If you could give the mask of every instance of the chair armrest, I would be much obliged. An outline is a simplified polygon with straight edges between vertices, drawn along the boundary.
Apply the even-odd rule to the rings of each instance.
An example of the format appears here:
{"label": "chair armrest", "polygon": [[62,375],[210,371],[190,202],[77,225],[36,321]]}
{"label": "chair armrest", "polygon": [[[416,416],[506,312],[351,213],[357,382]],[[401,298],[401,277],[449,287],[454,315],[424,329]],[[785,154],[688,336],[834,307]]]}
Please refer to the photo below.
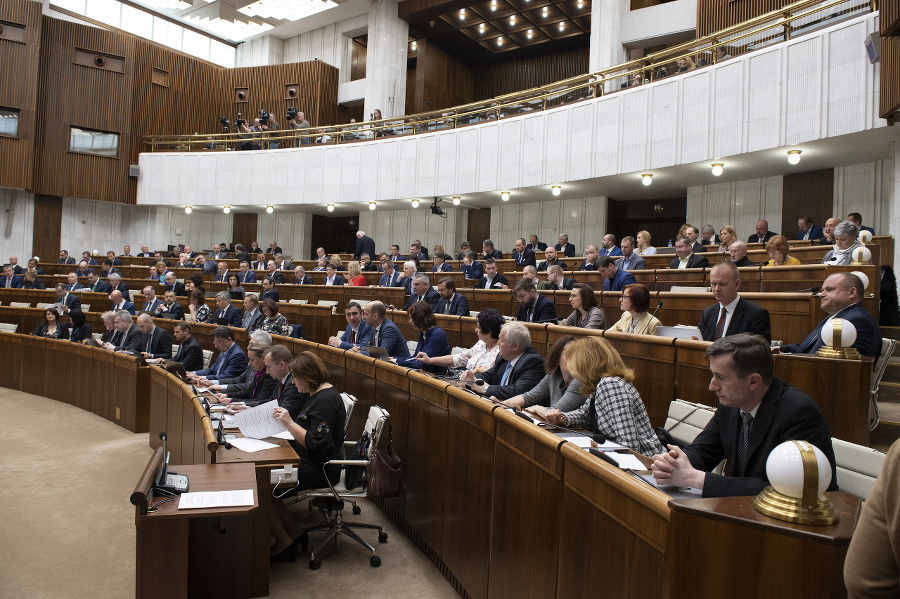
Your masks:
{"label": "chair armrest", "polygon": [[325,463],[327,464],[325,465],[334,464],[346,466],[352,465],[361,466],[366,466],[370,463],[366,460],[331,460]]}

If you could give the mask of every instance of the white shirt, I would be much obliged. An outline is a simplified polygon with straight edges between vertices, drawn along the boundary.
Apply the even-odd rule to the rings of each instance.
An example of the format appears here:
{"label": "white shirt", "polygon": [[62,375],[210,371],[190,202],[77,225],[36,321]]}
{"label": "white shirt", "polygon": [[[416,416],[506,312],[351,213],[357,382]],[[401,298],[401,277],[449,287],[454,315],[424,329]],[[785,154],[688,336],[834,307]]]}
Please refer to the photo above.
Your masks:
{"label": "white shirt", "polygon": [[693,254],[694,253],[690,253],[686,258],[680,260],[679,264],[678,269],[683,269],[687,268],[687,264]]}
{"label": "white shirt", "polygon": [[[719,317],[721,317],[721,310],[723,306],[726,310],[726,317],[724,326],[723,331],[723,336],[727,335],[728,329],[734,313],[736,306],[740,299],[739,293],[736,298],[732,302],[727,305],[722,306],[720,302]],[[717,324],[718,322],[718,316],[717,318]]]}

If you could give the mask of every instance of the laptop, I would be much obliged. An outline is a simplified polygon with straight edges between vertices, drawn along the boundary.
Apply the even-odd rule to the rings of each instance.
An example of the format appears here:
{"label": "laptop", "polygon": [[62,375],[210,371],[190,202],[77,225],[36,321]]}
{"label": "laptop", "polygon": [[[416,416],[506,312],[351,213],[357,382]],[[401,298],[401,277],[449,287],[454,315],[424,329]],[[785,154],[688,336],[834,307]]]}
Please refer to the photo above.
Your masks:
{"label": "laptop", "polygon": [[366,348],[369,355],[376,358],[386,361],[391,361],[391,357],[385,349],[379,346],[374,346],[370,345]]}
{"label": "laptop", "polygon": [[183,381],[187,381],[187,377],[185,369],[181,363],[176,361],[170,360],[165,360],[164,368],[170,373],[174,375]]}
{"label": "laptop", "polygon": [[658,336],[671,337],[681,339],[702,341],[703,339],[700,329],[698,327],[681,325],[679,326],[657,326],[656,333]]}

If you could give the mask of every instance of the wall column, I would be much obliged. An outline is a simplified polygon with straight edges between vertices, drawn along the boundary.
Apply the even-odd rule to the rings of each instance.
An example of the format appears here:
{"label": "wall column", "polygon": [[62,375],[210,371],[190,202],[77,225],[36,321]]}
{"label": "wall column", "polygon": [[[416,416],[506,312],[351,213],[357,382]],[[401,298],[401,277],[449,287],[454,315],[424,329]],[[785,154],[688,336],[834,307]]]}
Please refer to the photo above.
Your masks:
{"label": "wall column", "polygon": [[[891,183],[891,189],[888,219],[889,231],[880,231],[878,224],[874,222],[870,224],[879,233],[889,233],[895,238],[893,262],[889,265],[895,268],[900,264],[900,244],[895,242],[900,236],[900,134],[897,134],[893,143],[892,162],[893,175]],[[884,258],[882,258],[882,265],[886,264]]]}
{"label": "wall column", "polygon": [[368,16],[368,43],[365,91],[364,118],[368,119],[375,109],[379,109],[385,118],[405,115],[407,41],[408,37],[408,24],[398,17],[398,0],[371,0]]}
{"label": "wall column", "polygon": [[625,62],[628,57],[622,42],[621,21],[629,7],[628,0],[592,0],[591,21],[591,31],[589,57],[589,71],[593,72]]}

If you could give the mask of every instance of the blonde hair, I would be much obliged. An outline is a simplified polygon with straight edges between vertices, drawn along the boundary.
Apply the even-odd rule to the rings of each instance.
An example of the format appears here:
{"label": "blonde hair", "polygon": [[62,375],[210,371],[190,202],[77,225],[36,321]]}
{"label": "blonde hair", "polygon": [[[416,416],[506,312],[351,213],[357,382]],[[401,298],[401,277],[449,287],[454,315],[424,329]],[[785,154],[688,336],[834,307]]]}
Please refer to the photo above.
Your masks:
{"label": "blonde hair", "polygon": [[593,393],[602,378],[611,377],[619,377],[630,383],[634,381],[634,371],[626,366],[619,354],[608,341],[600,337],[591,336],[580,339],[568,345],[564,351],[567,362],[567,368],[574,378],[582,383],[581,392],[585,397]]}
{"label": "blonde hair", "polygon": [[350,276],[355,277],[361,275],[361,269],[359,263],[356,261],[350,261],[347,265],[347,269]]}
{"label": "blonde hair", "polygon": [[638,241],[638,245],[640,245],[640,238],[643,236],[647,243],[648,247],[652,245],[651,242],[651,236],[649,232],[645,230],[640,230],[636,236]]}

